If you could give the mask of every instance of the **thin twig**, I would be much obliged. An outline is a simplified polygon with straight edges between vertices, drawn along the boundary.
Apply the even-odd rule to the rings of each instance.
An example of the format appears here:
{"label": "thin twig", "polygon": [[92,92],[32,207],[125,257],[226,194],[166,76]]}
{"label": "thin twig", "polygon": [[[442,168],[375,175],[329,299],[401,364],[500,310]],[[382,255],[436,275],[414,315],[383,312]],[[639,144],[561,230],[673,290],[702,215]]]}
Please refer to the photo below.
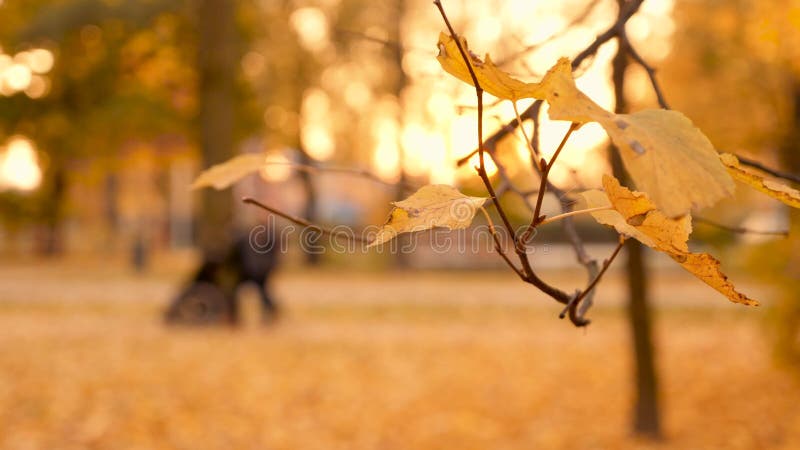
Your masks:
{"label": "thin twig", "polygon": [[[477,171],[485,186],[490,196],[492,202],[507,230],[512,237],[515,235],[513,228],[498,199],[496,193],[485,169],[485,156],[483,136],[483,90],[472,65],[471,60],[464,49],[458,36],[448,18],[440,0],[435,0],[434,3],[437,7],[447,27],[451,37],[455,41],[460,54],[468,70],[475,89],[477,99],[478,111],[478,145],[479,165]],[[517,245],[515,245],[515,251],[519,256],[526,276],[530,276],[531,272],[527,257],[523,257]]]}
{"label": "thin twig", "polygon": [[589,208],[580,210],[575,210],[547,218],[541,221],[538,225],[543,225],[565,219],[569,217],[590,213],[607,210],[614,209],[610,206],[604,206],[600,207]]}
{"label": "thin twig", "polygon": [[478,173],[491,197],[493,203],[507,230],[514,240],[514,249],[519,259],[527,281],[560,302],[566,303],[570,297],[564,292],[546,283],[535,274],[530,264],[525,247],[516,239],[516,235],[497,197],[494,189],[485,169],[485,153],[483,135],[483,90],[472,65],[471,59],[467,54],[445,12],[440,0],[433,0],[437,7],[450,34],[451,38],[455,41],[460,54],[468,70],[475,89],[478,106],[478,148],[479,162]]}
{"label": "thin twig", "polygon": [[547,189],[549,173],[573,131],[581,125],[577,123],[572,123],[553,155],[549,163],[542,158],[540,162],[541,173],[540,178],[541,181],[532,219],[522,236],[521,241],[526,244],[536,226],[545,218],[540,215],[545,193]]}
{"label": "thin twig", "polygon": [[787,180],[796,183],[800,183],[800,175],[799,175],[770,168],[755,160],[734,154],[737,158],[741,164],[755,168],[775,177]]}
{"label": "thin twig", "polygon": [[656,77],[656,69],[645,61],[632,45],[624,29],[619,33],[619,39],[622,40],[629,56],[644,69],[648,76],[659,105],[662,109],[670,109],[670,108],[661,89]]}
{"label": "thin twig", "polygon": [[790,233],[789,230],[778,230],[774,231],[764,230],[755,230],[743,227],[725,225],[706,219],[698,217],[693,217],[692,220],[697,223],[701,223],[727,231],[732,233],[743,234],[770,235],[777,236],[788,237]]}
{"label": "thin twig", "polygon": [[250,197],[245,197],[241,199],[243,203],[254,205],[269,212],[299,225],[301,225],[324,235],[331,236],[337,238],[341,237],[356,242],[367,242],[367,240],[359,236],[349,234],[343,231],[336,231],[310,222],[306,220],[289,214],[273,207],[264,204]]}
{"label": "thin twig", "polygon": [[582,12],[557,32],[552,33],[547,37],[534,44],[529,45],[507,57],[495,62],[498,67],[501,67],[516,59],[521,57],[539,48],[557,38],[565,34],[575,26],[585,21],[595,8],[600,2],[600,0],[592,0]]}
{"label": "thin twig", "polygon": [[588,294],[594,289],[617,256],[622,248],[626,240],[624,236],[620,235],[618,243],[611,255],[604,261],[600,270],[594,278],[585,289],[572,299],[570,301],[565,309],[560,313],[559,317],[563,319],[567,314],[569,312],[573,311]]}
{"label": "thin twig", "polygon": [[502,247],[499,237],[493,222],[488,212],[484,207],[480,207],[480,210],[483,214],[487,222],[491,234],[493,239],[495,248],[502,258],[506,263],[521,279],[525,280],[526,278],[524,273],[510,260]]}
{"label": "thin twig", "polygon": [[[336,31],[343,34],[353,36],[365,41],[376,43],[395,50],[403,52],[405,50],[399,42],[371,36],[363,32],[353,30],[338,28],[337,27]],[[420,49],[416,49],[414,50],[424,51]]]}
{"label": "thin twig", "polygon": [[362,177],[370,180],[393,188],[400,187],[408,191],[414,191],[418,190],[420,186],[415,186],[405,182],[394,183],[384,180],[376,174],[365,169],[345,167],[321,166],[290,162],[268,161],[263,165],[270,165],[287,166],[292,169],[309,173],[338,173]]}

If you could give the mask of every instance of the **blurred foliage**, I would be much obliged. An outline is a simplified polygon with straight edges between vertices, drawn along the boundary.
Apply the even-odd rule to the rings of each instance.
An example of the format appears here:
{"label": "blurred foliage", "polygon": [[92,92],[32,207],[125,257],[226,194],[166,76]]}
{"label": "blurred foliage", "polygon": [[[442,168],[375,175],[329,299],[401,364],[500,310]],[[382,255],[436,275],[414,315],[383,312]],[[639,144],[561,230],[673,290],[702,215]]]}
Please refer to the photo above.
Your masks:
{"label": "blurred foliage", "polygon": [[[800,110],[800,67],[798,63],[800,36],[800,2],[793,0],[766,2],[747,0],[732,2],[684,0],[675,7],[676,21],[680,27],[672,55],[661,71],[672,106],[687,113],[719,148],[754,155],[760,160],[793,172],[800,172]],[[747,249],[744,266],[775,287],[775,300],[767,327],[775,340],[778,357],[800,368],[800,230],[800,216],[793,210],[790,215],[790,238],[772,239]],[[754,204],[751,196],[737,195],[737,208],[715,208],[712,212],[728,223],[739,224],[749,216],[769,213],[784,217],[784,206]],[[720,232],[713,242],[720,243],[731,239],[728,233]],[[703,237],[710,237],[708,227],[700,227]]]}

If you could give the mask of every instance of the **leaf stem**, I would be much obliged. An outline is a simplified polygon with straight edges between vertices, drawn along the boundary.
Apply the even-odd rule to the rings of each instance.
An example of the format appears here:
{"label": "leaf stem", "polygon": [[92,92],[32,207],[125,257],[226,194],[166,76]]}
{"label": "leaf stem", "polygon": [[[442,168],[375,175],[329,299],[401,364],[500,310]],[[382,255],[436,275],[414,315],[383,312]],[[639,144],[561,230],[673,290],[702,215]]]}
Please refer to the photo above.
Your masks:
{"label": "leaf stem", "polygon": [[542,225],[562,220],[571,217],[584,214],[613,209],[613,206],[603,206],[601,207],[596,207],[579,210],[576,210],[564,213],[554,216],[546,218],[537,225]]}
{"label": "leaf stem", "polygon": [[540,185],[533,215],[530,223],[520,239],[523,244],[526,244],[530,238],[534,230],[545,218],[540,215],[545,193],[547,190],[549,173],[560,153],[573,132],[581,125],[577,123],[572,123],[560,143],[549,163],[543,158],[540,161],[541,173],[540,180]]}

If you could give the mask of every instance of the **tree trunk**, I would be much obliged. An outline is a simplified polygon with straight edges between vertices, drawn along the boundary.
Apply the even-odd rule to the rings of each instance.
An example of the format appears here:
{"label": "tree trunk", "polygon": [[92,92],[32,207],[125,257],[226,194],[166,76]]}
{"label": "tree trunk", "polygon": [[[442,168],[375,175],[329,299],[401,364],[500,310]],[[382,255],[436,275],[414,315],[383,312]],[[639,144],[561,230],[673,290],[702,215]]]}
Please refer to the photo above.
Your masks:
{"label": "tree trunk", "polygon": [[[234,111],[234,77],[236,64],[234,12],[232,2],[225,0],[198,0],[198,46],[199,100],[200,107],[199,120],[199,133],[204,167],[223,162],[234,155],[233,129]],[[230,243],[230,232],[233,216],[233,201],[229,190],[219,191],[207,189],[202,192],[202,215],[198,223],[198,235],[200,247],[207,258],[218,259],[224,254]]]}
{"label": "tree trunk", "polygon": [[[312,174],[307,171],[299,171],[298,174],[302,182],[305,192],[306,199],[304,216],[310,223],[317,223],[317,210],[318,198]],[[319,266],[321,262],[321,254],[313,251],[305,251],[305,262],[310,266]],[[309,241],[312,245],[309,247],[313,248],[322,243],[318,240],[323,236],[318,232],[307,228],[302,232],[310,234]],[[300,143],[299,146],[300,163],[306,165],[314,165],[315,161],[310,157]]]}
{"label": "tree trunk", "polygon": [[[399,107],[397,119],[398,129],[402,129],[404,111],[402,93],[408,83],[408,79],[402,67],[402,60],[404,55],[401,28],[406,11],[406,0],[395,0],[389,8],[390,13],[387,19],[388,38],[389,44],[387,48],[390,54],[391,67],[395,77],[395,82],[392,88],[392,93],[397,99]],[[404,166],[404,152],[402,145],[401,133],[398,133],[397,144],[399,167],[399,181],[394,196],[396,200],[403,200],[408,194],[405,188],[408,182],[407,176]],[[408,247],[411,237],[410,235],[400,235],[396,237],[398,251],[395,257],[395,267],[401,269],[410,267],[410,259],[403,249]]]}
{"label": "tree trunk", "polygon": [[[794,364],[800,365],[800,320],[800,273],[800,242],[796,239],[790,239],[785,243],[790,247],[786,264],[785,278],[788,283],[781,289],[782,293],[780,302],[776,305],[778,322],[777,327],[777,344],[779,354]],[[795,174],[800,173],[800,79],[793,79],[793,120],[781,146],[781,160],[788,171]],[[793,208],[789,208],[789,232],[791,237],[796,237],[800,231],[800,210]]]}
{"label": "tree trunk", "polygon": [[66,201],[67,188],[66,171],[62,158],[53,158],[52,170],[53,172],[49,193],[44,203],[44,221],[43,232],[39,240],[37,251],[44,256],[51,257],[60,255],[64,249],[62,231],[63,207]]}
{"label": "tree trunk", "polygon": [[[646,267],[646,260],[642,245],[631,238],[626,245],[626,268],[628,295],[629,299],[627,309],[634,349],[636,390],[633,423],[634,433],[658,438],[661,434],[659,411],[658,390],[651,322],[651,312],[648,302],[648,275]],[[615,111],[620,114],[626,111],[627,105],[624,93],[625,71],[628,65],[627,48],[618,40],[620,46],[613,62],[613,80],[616,104]],[[614,175],[630,187],[629,179],[625,174],[623,165],[616,149],[612,149],[611,158]]]}

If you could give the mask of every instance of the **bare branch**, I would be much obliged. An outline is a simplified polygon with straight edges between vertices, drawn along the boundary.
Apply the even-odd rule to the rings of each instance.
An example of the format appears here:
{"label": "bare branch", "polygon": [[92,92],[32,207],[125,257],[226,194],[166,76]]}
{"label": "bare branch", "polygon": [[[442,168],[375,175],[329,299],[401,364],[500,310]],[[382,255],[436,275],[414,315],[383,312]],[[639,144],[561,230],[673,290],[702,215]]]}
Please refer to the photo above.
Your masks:
{"label": "bare branch", "polygon": [[504,249],[503,249],[491,217],[486,209],[480,206],[480,210],[483,214],[486,220],[493,238],[495,248],[498,252],[502,258],[507,264],[523,281],[526,279],[525,275],[508,257]]}
{"label": "bare branch", "polygon": [[792,182],[796,183],[800,183],[800,175],[795,174],[774,169],[770,168],[755,160],[734,154],[737,158],[741,164],[755,168],[775,177],[783,179]]}
{"label": "bare branch", "polygon": [[540,161],[540,176],[541,182],[532,219],[526,230],[523,234],[521,240],[524,244],[527,242],[536,226],[544,219],[540,214],[545,192],[547,191],[549,173],[560,153],[574,130],[575,130],[581,125],[577,123],[572,123],[559,145],[548,164],[543,157]]}
{"label": "bare branch", "polygon": [[395,183],[384,180],[377,175],[365,169],[345,167],[325,166],[319,166],[315,165],[290,162],[276,162],[267,161],[263,165],[278,165],[287,166],[292,169],[308,173],[337,173],[361,177],[365,178],[370,180],[393,188],[400,187],[410,192],[418,190],[420,186],[416,186],[403,182]]}
{"label": "bare branch", "polygon": [[742,234],[770,235],[777,236],[788,237],[790,232],[787,230],[778,230],[774,231],[766,230],[755,230],[743,227],[725,225],[706,219],[698,217],[693,217],[692,220],[697,223],[702,223],[717,228],[733,233]]}
{"label": "bare branch", "polygon": [[619,253],[623,246],[626,240],[626,238],[620,235],[618,244],[610,256],[610,257],[604,260],[601,268],[594,278],[584,290],[571,299],[564,310],[560,313],[559,317],[563,319],[568,314],[569,314],[574,323],[576,319],[586,321],[576,313],[576,308],[580,303],[596,286]]}
{"label": "bare branch", "polygon": [[254,205],[269,212],[292,222],[325,235],[337,238],[343,238],[357,242],[367,242],[367,240],[360,236],[352,235],[342,231],[335,231],[330,229],[310,222],[306,220],[289,214],[273,207],[264,204],[250,197],[244,197],[241,202]]}
{"label": "bare branch", "polygon": [[551,41],[562,36],[575,26],[584,22],[594,10],[601,0],[592,0],[580,14],[558,31],[551,34],[547,37],[534,44],[527,46],[511,55],[494,63],[498,66],[501,67],[541,47]]}
{"label": "bare branch", "polygon": [[659,106],[664,109],[670,109],[658,82],[656,76],[656,70],[644,60],[640,54],[635,49],[632,45],[623,27],[620,31],[618,38],[622,41],[627,52],[630,57],[645,70],[648,76],[654,92],[656,95]]}

